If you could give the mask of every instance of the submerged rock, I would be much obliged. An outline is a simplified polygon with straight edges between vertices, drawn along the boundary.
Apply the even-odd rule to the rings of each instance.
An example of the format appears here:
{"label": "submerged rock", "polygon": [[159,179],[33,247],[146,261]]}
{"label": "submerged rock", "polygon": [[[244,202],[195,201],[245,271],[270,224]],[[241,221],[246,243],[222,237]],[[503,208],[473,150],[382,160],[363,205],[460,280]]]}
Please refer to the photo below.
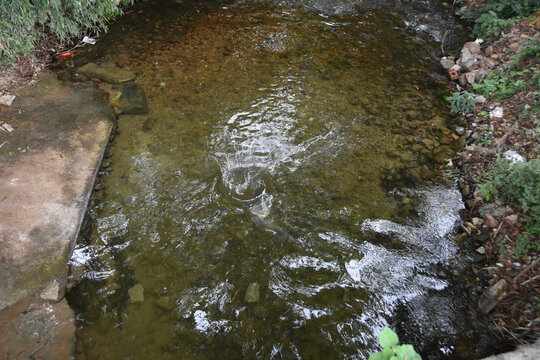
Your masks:
{"label": "submerged rock", "polygon": [[247,289],[245,296],[244,301],[248,303],[257,303],[260,299],[260,286],[257,282],[254,282],[250,283]]}
{"label": "submerged rock", "polygon": [[122,83],[134,80],[135,76],[134,72],[129,70],[120,68],[112,64],[102,64],[88,63],[79,69],[80,73],[90,78],[96,78],[106,82],[115,83]]}
{"label": "submerged rock", "polygon": [[144,288],[142,284],[139,283],[134,286],[128,290],[128,293],[131,301],[136,302],[140,302],[144,301]]}
{"label": "submerged rock", "polygon": [[147,100],[145,94],[143,90],[137,83],[133,82],[127,82],[123,84],[117,84],[113,86],[113,90],[121,92],[117,107],[120,114],[129,114],[133,115],[148,114],[148,109]]}

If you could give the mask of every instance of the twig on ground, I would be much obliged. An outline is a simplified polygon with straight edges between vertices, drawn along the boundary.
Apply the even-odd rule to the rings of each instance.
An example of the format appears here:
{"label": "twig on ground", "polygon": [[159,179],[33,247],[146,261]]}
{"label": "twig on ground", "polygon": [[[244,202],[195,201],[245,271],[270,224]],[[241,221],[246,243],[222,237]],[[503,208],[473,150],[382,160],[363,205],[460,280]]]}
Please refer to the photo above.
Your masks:
{"label": "twig on ground", "polygon": [[530,264],[524,269],[513,279],[513,283],[515,284],[517,280],[518,279],[529,270],[535,266],[540,262],[540,256],[539,256]]}

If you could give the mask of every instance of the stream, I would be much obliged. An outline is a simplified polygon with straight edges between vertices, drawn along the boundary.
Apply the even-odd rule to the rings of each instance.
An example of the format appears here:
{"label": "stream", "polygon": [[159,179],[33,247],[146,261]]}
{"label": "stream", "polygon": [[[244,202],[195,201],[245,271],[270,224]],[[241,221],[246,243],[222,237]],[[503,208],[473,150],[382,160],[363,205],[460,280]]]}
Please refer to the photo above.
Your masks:
{"label": "stream", "polygon": [[474,359],[496,350],[495,339],[476,313],[471,251],[452,242],[463,207],[450,160],[460,145],[453,131],[461,122],[450,115],[435,58],[443,40],[448,47],[460,39],[449,11],[437,1],[365,1],[203,2],[163,0],[137,3],[84,56],[97,63],[111,63],[134,70],[148,100],[149,114],[119,116],[116,133],[94,192],[81,235],[71,260],[73,277],[67,297],[77,316],[78,355],[87,359],[367,359],[378,347],[377,336],[385,325],[395,330],[403,343],[411,343],[424,359]]}

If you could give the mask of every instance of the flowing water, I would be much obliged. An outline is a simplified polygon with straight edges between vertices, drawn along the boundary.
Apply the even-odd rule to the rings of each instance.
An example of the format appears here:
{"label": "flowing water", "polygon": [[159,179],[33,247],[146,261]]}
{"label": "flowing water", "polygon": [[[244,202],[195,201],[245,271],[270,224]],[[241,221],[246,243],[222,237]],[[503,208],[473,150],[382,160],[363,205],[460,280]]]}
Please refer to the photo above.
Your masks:
{"label": "flowing water", "polygon": [[430,55],[440,44],[428,45],[444,32],[442,9],[429,7],[431,13],[409,11],[407,5],[354,7],[352,2],[341,2],[326,11],[309,3],[196,3],[176,1],[144,2],[113,25],[88,56],[98,63],[113,62],[133,69],[150,102],[148,115],[120,115],[115,138],[90,206],[82,234],[71,261],[76,280],[67,297],[77,311],[79,351],[87,359],[319,359],[366,358],[377,349],[377,335],[385,325],[397,330],[402,340],[411,343],[427,358],[478,358],[489,342],[486,332],[468,311],[476,307],[470,292],[469,256],[451,241],[463,205],[447,163],[458,145],[452,131],[456,124],[442,98],[445,90],[432,78],[437,69]]}

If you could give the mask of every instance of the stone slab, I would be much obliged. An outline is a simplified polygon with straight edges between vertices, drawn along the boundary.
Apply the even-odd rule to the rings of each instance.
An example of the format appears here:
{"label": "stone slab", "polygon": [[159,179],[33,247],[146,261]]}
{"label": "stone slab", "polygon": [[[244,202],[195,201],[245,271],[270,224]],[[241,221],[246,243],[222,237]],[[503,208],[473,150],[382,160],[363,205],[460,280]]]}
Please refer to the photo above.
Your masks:
{"label": "stone slab", "polygon": [[522,345],[518,346],[516,350],[509,352],[491,356],[485,358],[482,360],[535,360],[540,359],[540,338],[535,343],[531,344]]}
{"label": "stone slab", "polygon": [[44,285],[55,279],[60,279],[65,275],[67,263],[78,235],[99,166],[111,132],[114,116],[105,96],[94,84],[71,84],[60,82],[53,74],[45,74],[36,86],[23,89],[17,96],[8,112],[5,107],[0,113],[3,121],[13,125],[14,131],[0,133],[0,262],[0,309],[13,304],[27,295],[39,292]]}
{"label": "stone slab", "polygon": [[5,359],[31,359],[54,360],[66,360],[74,358],[75,350],[75,322],[73,313],[65,299],[57,303],[43,302],[34,297],[28,297],[12,306],[0,311],[0,358]]}

